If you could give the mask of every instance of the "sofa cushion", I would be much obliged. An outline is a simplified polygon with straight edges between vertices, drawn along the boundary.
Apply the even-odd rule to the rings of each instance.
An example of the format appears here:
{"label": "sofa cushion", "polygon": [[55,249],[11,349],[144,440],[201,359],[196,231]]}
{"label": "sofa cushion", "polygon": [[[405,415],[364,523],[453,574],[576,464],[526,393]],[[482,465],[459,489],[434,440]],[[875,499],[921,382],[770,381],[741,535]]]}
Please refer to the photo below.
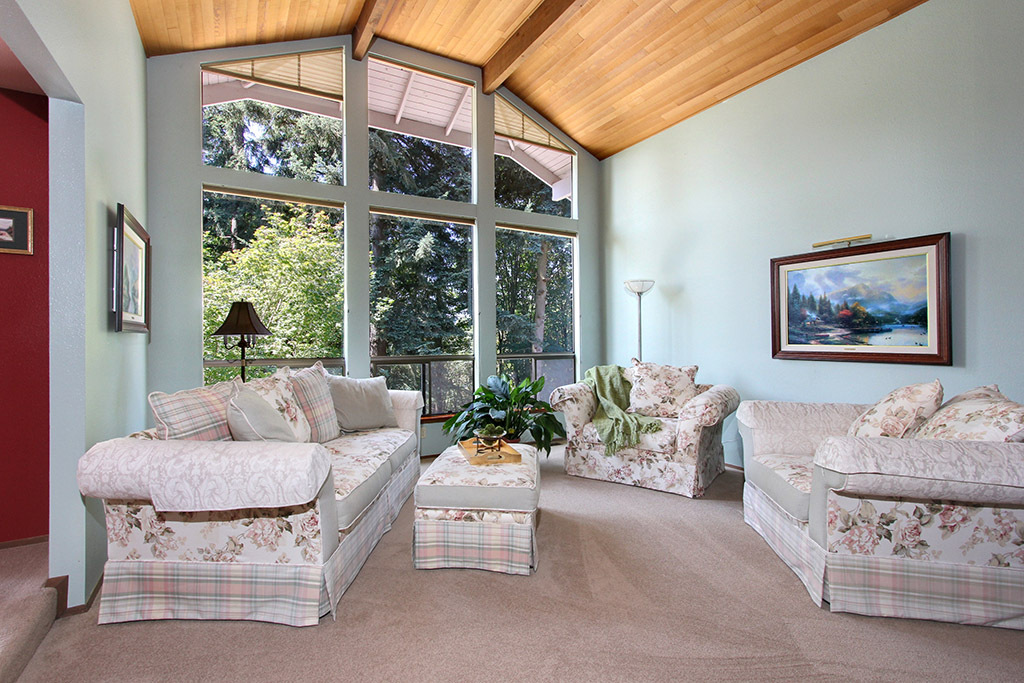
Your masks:
{"label": "sofa cushion", "polygon": [[933,382],[908,385],[891,392],[855,419],[848,431],[847,436],[900,438],[913,434],[939,407],[942,402],[943,390],[938,379]]}
{"label": "sofa cushion", "polygon": [[392,471],[391,458],[398,451],[407,449],[409,441],[415,446],[415,437],[410,431],[398,429],[387,429],[341,435],[338,439],[323,444],[331,456],[337,505],[338,525],[341,530],[349,527],[376,498],[390,478]]}
{"label": "sofa cushion", "polygon": [[290,379],[290,370],[286,368],[280,368],[271,376],[250,381],[246,386],[254,391],[275,408],[280,413],[295,435],[294,441],[303,442],[309,442],[311,432],[309,423],[305,416],[293,391]]}
{"label": "sofa cushion", "polygon": [[[651,433],[640,433],[638,443],[626,450],[638,449],[661,453],[670,454],[676,452],[676,430],[677,420],[665,418],[655,418],[663,425],[659,431]],[[589,444],[595,449],[603,450],[604,446],[601,441],[593,422],[589,422],[583,426],[578,441],[582,445]]]}
{"label": "sofa cushion", "polygon": [[994,384],[976,388],[958,395],[945,404],[920,427],[914,437],[921,439],[943,439],[1018,442],[1024,441],[1024,406],[1009,399],[999,391],[998,386]]}
{"label": "sofa cushion", "polygon": [[385,427],[398,427],[390,395],[387,389],[385,377],[362,379],[334,376],[327,376],[327,380],[338,421],[342,430],[349,431],[367,430]]}
{"label": "sofa cushion", "polygon": [[629,399],[630,405],[626,412],[633,412],[652,417],[676,418],[683,406],[699,392],[694,382],[698,366],[675,367],[634,360],[633,366],[624,371],[625,378],[632,383]]}
{"label": "sofa cushion", "polygon": [[321,362],[317,361],[313,366],[292,372],[291,377],[291,386],[297,400],[310,426],[310,441],[324,443],[339,437],[340,431],[332,397],[325,376],[325,371]]}
{"label": "sofa cushion", "polygon": [[763,454],[744,460],[744,477],[797,520],[808,521],[809,513],[813,459],[805,455]]}
{"label": "sofa cushion", "polygon": [[197,440],[204,441],[232,440],[227,420],[228,403],[239,382],[233,380],[206,387],[201,387],[169,394],[162,392],[152,392],[148,399],[154,415],[158,438],[163,439]]}
{"label": "sofa cushion", "polygon": [[230,400],[228,408],[228,424],[234,441],[251,441],[296,442],[294,432],[276,409],[256,392],[244,386],[238,389]]}

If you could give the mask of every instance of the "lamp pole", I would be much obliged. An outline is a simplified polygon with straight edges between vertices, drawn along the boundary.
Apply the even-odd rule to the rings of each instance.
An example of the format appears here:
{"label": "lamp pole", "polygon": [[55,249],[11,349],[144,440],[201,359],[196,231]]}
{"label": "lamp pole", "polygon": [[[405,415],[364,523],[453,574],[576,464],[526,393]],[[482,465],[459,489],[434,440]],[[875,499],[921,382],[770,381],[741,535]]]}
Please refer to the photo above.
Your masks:
{"label": "lamp pole", "polygon": [[[637,292],[638,310],[638,350],[637,359],[642,362],[642,297],[645,292]],[[244,372],[244,365],[243,370]]]}
{"label": "lamp pole", "polygon": [[646,292],[650,291],[654,284],[654,280],[636,279],[624,281],[624,285],[627,290],[637,296],[638,304],[638,345],[637,360],[642,362],[642,297]]}

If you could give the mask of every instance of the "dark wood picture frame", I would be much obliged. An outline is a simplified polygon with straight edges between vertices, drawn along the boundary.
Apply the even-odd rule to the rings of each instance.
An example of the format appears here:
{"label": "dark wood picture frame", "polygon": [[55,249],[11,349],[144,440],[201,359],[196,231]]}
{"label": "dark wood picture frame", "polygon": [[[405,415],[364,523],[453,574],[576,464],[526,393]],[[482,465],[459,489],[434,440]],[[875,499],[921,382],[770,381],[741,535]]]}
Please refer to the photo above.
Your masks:
{"label": "dark wood picture frame", "polygon": [[113,293],[112,309],[114,313],[115,331],[149,332],[150,320],[151,243],[149,234],[124,205],[119,203],[117,207],[117,217],[114,238]]}
{"label": "dark wood picture frame", "polygon": [[33,209],[8,206],[0,206],[0,254],[16,254],[31,255],[33,251]]}
{"label": "dark wood picture frame", "polygon": [[[772,323],[772,357],[779,359],[951,365],[949,266],[950,232],[928,235],[771,259]],[[859,317],[866,322],[859,327],[849,327],[827,321],[830,306],[842,307],[844,301],[850,306],[834,315],[845,315],[848,323]],[[890,290],[886,288],[892,282],[866,271],[878,272],[904,274],[901,283]],[[893,294],[905,294],[910,291],[923,293],[924,300],[901,301]],[[812,298],[829,300],[818,304],[826,316],[812,309]],[[821,284],[826,282],[841,288],[829,291]],[[877,323],[869,310],[888,320]],[[807,306],[789,305],[806,297]],[[831,299],[841,293],[842,302]],[[790,314],[801,318],[790,322]],[[899,342],[884,344],[891,338]]]}

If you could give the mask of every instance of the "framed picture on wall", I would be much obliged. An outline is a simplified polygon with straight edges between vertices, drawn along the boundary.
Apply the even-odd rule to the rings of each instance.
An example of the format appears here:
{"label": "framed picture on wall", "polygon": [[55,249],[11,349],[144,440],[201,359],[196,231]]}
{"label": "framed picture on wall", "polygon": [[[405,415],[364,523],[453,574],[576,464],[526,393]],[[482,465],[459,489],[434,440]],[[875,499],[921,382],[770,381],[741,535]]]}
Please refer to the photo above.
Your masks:
{"label": "framed picture on wall", "polygon": [[21,254],[31,255],[33,251],[33,210],[29,208],[24,208],[4,206],[0,206],[0,253]]}
{"label": "framed picture on wall", "polygon": [[772,309],[772,358],[947,365],[951,364],[949,284],[949,233],[943,233],[771,259]]}
{"label": "framed picture on wall", "polygon": [[117,223],[114,236],[113,295],[113,307],[116,331],[148,332],[150,323],[150,275],[151,253],[150,237],[143,227],[126,208],[122,203],[117,205]]}

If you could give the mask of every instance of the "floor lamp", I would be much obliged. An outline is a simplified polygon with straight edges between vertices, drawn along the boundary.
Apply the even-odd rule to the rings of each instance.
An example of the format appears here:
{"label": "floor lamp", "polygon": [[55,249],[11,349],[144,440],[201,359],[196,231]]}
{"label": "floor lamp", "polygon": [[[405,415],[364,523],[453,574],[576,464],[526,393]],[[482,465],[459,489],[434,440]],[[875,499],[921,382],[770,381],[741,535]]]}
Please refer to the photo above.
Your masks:
{"label": "floor lamp", "polygon": [[653,280],[640,279],[626,280],[624,283],[626,289],[637,296],[638,304],[638,347],[637,360],[642,361],[642,295],[651,290],[654,284]]}
{"label": "floor lamp", "polygon": [[228,345],[228,336],[239,335],[239,341],[235,344],[241,351],[241,381],[246,382],[246,350],[254,345],[256,336],[270,335],[271,333],[260,320],[251,302],[232,302],[231,308],[224,322],[217,330],[211,333],[215,336],[223,336],[226,350],[233,347]]}

